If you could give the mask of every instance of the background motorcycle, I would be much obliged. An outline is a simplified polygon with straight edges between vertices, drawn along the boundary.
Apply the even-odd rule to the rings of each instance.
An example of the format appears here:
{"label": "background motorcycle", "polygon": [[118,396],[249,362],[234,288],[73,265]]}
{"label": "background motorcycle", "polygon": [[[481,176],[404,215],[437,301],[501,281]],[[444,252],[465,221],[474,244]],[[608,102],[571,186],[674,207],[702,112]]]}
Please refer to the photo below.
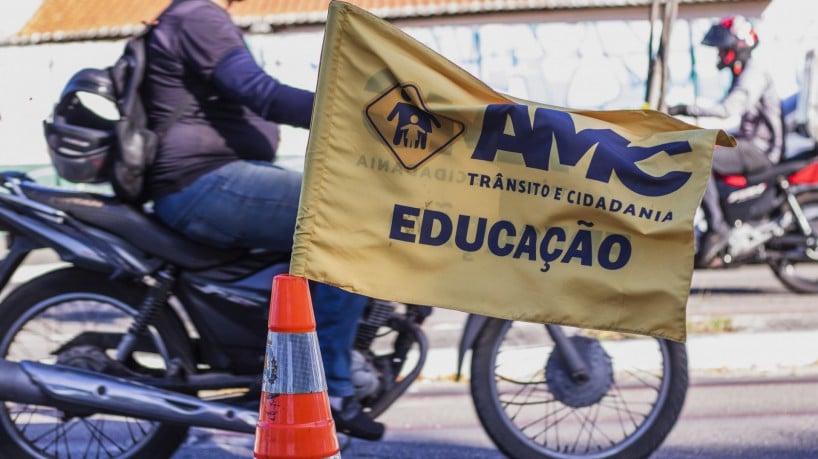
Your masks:
{"label": "background motorcycle", "polygon": [[[0,264],[0,288],[5,288],[28,254],[43,247],[55,251],[67,265],[15,286],[0,304],[0,414],[0,441],[3,457],[42,458],[97,457],[161,458],[172,455],[193,425],[253,434],[258,411],[260,376],[264,360],[267,311],[272,276],[287,271],[287,254],[216,249],[192,243],[158,223],[151,215],[107,195],[41,186],[22,173],[0,172],[0,227],[8,236],[8,252]],[[469,316],[460,342],[458,373],[471,350],[471,394],[481,423],[500,450],[515,458],[645,457],[658,448],[679,417],[687,389],[686,351],[683,344],[657,339]],[[386,410],[420,375],[430,348],[421,326],[433,308],[372,300],[358,328],[353,376],[358,397],[375,418]]]}
{"label": "background motorcycle", "polygon": [[[814,138],[795,132],[788,134],[784,159],[778,164],[767,170],[757,174],[746,176],[737,175],[716,177],[721,206],[728,224],[733,227],[727,247],[718,255],[721,267],[731,267],[751,263],[767,263],[780,281],[793,292],[818,293],[818,207],[818,149]],[[695,223],[698,245],[707,228],[703,212],[698,212]]]}
{"label": "background motorcycle", "polygon": [[[812,293],[818,292],[818,209],[818,97],[818,56],[813,49],[806,53],[799,90],[790,109],[790,101],[782,105],[783,124],[785,129],[784,152],[780,163],[763,172],[747,176],[736,175],[716,177],[721,206],[727,223],[733,227],[727,247],[718,255],[718,267],[729,267],[752,263],[767,263],[782,283],[793,292]],[[697,248],[701,245],[701,239],[708,229],[704,213],[700,207],[694,222]]]}

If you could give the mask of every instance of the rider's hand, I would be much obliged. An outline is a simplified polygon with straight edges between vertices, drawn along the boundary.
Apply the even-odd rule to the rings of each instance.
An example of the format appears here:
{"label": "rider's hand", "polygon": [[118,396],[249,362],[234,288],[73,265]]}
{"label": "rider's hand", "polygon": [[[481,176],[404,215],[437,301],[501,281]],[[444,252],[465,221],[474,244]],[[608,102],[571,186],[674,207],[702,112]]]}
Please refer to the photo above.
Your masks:
{"label": "rider's hand", "polygon": [[683,104],[674,106],[668,108],[668,114],[672,116],[681,115],[688,115],[688,106]]}

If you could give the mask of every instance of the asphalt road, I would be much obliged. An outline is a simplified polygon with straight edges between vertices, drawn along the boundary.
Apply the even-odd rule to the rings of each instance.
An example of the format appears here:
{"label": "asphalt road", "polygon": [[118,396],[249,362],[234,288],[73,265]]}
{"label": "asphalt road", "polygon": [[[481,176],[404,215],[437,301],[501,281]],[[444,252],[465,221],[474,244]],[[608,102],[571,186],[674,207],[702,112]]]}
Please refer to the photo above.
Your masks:
{"label": "asphalt road", "polygon": [[[818,296],[792,294],[782,287],[766,267],[758,266],[722,271],[695,273],[688,309],[691,338],[688,345],[691,373],[691,384],[682,414],[673,431],[653,457],[659,459],[706,458],[733,459],[801,459],[818,457],[818,357],[813,358],[814,333],[818,332]],[[502,458],[479,424],[466,385],[440,379],[419,381],[380,418],[388,427],[387,436],[379,442],[343,439],[343,459],[366,458]],[[194,429],[188,441],[173,458],[232,459],[253,457],[253,436]],[[454,311],[436,310],[424,327],[434,349],[443,352],[455,345],[465,316]],[[736,365],[709,365],[708,358],[723,361],[742,360]],[[763,348],[764,353],[752,347],[753,342]]]}
{"label": "asphalt road", "polygon": [[[695,273],[687,310],[690,338],[687,348],[692,382],[682,414],[673,431],[653,457],[661,459],[701,458],[797,459],[818,458],[818,362],[818,295],[793,294],[786,290],[764,265],[721,271],[700,271]],[[502,458],[478,421],[470,398],[468,384],[450,382],[450,377],[455,371],[455,349],[466,314],[437,308],[423,326],[436,356],[435,370],[430,369],[380,419],[388,425],[387,436],[380,443],[342,438],[343,458]],[[252,457],[254,437],[249,435],[194,428],[186,442],[172,458],[235,459]]]}
{"label": "asphalt road", "polygon": [[[656,459],[814,459],[818,453],[818,376],[784,377],[723,377],[694,378],[681,418],[662,446],[652,457]],[[386,436],[381,442],[352,441],[341,451],[344,459],[386,458],[401,459],[440,458],[497,459],[506,457],[497,451],[480,427],[465,386],[451,383],[428,383],[418,385],[412,392],[396,403],[382,418],[390,428]],[[186,445],[175,455],[173,459],[236,459],[253,457],[253,436],[195,429]]]}

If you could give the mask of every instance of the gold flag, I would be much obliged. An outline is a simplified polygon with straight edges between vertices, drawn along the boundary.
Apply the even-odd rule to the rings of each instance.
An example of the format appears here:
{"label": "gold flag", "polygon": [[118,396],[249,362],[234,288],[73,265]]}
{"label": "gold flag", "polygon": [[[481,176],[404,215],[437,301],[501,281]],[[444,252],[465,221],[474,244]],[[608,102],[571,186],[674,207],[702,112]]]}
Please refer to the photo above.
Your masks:
{"label": "gold flag", "polygon": [[685,341],[686,308],[693,268],[693,217],[707,182],[714,144],[733,145],[735,140],[720,130],[704,130],[655,111],[587,111],[566,109],[518,99],[494,91],[473,76],[388,23],[349,3],[334,1],[329,5],[290,273],[372,297],[448,308],[500,318],[638,333]]}

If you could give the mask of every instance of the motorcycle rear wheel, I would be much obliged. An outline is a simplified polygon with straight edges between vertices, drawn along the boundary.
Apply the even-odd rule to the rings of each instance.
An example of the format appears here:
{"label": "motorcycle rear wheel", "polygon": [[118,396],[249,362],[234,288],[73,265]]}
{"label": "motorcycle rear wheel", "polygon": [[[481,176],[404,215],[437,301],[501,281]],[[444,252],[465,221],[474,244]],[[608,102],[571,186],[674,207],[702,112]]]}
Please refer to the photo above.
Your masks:
{"label": "motorcycle rear wheel", "polygon": [[[115,354],[115,340],[103,343],[105,336],[116,336],[126,331],[145,293],[144,288],[136,284],[110,280],[106,275],[73,268],[47,273],[24,284],[12,292],[0,305],[0,356],[11,361],[27,360],[50,364],[56,363],[58,353],[65,364],[88,368],[104,360],[99,350],[110,356]],[[187,436],[188,426],[173,425],[129,417],[86,412],[67,412],[54,407],[0,402],[0,443],[3,457],[40,459],[87,457],[146,458],[169,458]],[[162,311],[152,323],[154,339],[158,338],[170,357],[188,363],[191,359],[188,339],[178,319]],[[155,341],[136,351],[126,364],[130,371],[162,377],[171,363],[160,354]],[[92,337],[90,342],[86,339],[83,346],[74,346],[68,353],[63,347],[82,333]]]}
{"label": "motorcycle rear wheel", "polygon": [[[818,293],[818,261],[805,256],[791,257],[786,257],[769,263],[772,270],[781,283],[794,293]],[[814,233],[818,236],[818,193],[810,192],[796,196],[798,201]],[[818,259],[818,251],[811,256]]]}
{"label": "motorcycle rear wheel", "polygon": [[566,369],[545,327],[539,324],[492,319],[484,325],[473,351],[471,369],[471,393],[477,414],[485,430],[496,446],[507,455],[516,459],[545,458],[567,459],[588,458],[646,458],[660,446],[675,424],[683,406],[688,384],[686,348],[682,344],[660,339],[569,328],[563,328],[589,367],[590,381],[577,385],[567,376]]}

